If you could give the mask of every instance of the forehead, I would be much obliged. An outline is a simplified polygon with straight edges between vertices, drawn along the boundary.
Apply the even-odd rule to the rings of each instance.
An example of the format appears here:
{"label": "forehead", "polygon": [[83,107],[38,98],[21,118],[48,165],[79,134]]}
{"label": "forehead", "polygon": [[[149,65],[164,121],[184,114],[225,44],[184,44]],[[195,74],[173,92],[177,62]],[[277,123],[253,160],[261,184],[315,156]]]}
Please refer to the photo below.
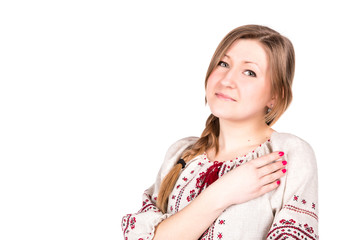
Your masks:
{"label": "forehead", "polygon": [[225,53],[232,61],[237,62],[249,62],[257,64],[260,68],[267,69],[268,63],[268,56],[263,46],[259,41],[251,39],[240,39],[232,43]]}

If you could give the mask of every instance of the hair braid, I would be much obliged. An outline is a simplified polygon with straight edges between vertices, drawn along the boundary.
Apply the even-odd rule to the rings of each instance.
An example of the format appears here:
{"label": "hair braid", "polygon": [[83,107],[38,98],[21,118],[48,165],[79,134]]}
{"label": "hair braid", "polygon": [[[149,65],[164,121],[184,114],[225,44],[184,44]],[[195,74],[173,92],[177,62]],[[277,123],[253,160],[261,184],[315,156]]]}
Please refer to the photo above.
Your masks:
{"label": "hair braid", "polygon": [[[184,151],[182,155],[182,159],[186,162],[190,161],[190,160],[206,151],[208,149],[214,147],[217,154],[219,147],[218,142],[219,130],[220,132],[219,123],[219,119],[212,114],[211,113],[206,122],[206,126],[200,138],[189,148]],[[157,199],[157,206],[164,214],[167,208],[168,202],[168,198],[175,185],[178,178],[180,174],[182,167],[180,164],[176,164],[170,171],[162,181],[159,191]]]}

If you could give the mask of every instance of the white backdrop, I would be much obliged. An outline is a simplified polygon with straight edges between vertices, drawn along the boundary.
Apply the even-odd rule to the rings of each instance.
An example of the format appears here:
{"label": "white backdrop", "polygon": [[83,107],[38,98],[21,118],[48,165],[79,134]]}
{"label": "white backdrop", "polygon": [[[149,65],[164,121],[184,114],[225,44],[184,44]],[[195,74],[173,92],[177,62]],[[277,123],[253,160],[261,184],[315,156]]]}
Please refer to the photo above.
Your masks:
{"label": "white backdrop", "polygon": [[153,183],[167,148],[179,138],[201,135],[209,111],[204,104],[204,78],[212,55],[218,43],[233,28],[246,24],[262,24],[273,28],[289,38],[293,42],[296,53],[296,73],[293,87],[294,99],[289,109],[274,126],[276,131],[293,133],[310,143],[314,149],[318,160],[320,196],[320,235],[322,239],[354,239],[359,224],[351,217],[360,215],[357,196],[359,168],[358,141],[360,134],[357,115],[359,101],[359,13],[354,1],[246,1],[84,1],[77,0],[47,1],[12,1],[0,2],[0,239],[122,239],[121,219],[124,214],[136,212],[141,206],[142,192]]}

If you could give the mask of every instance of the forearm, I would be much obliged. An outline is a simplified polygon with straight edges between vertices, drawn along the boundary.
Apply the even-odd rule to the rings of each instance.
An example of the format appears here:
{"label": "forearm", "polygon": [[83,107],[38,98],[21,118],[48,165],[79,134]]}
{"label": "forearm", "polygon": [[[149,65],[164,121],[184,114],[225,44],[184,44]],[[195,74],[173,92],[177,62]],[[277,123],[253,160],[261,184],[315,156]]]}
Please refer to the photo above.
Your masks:
{"label": "forearm", "polygon": [[160,223],[156,229],[154,240],[166,240],[170,239],[175,240],[179,239],[182,240],[197,240],[226,208],[227,206],[219,199],[217,190],[216,189],[216,184],[213,184],[206,189],[187,206],[183,209]]}

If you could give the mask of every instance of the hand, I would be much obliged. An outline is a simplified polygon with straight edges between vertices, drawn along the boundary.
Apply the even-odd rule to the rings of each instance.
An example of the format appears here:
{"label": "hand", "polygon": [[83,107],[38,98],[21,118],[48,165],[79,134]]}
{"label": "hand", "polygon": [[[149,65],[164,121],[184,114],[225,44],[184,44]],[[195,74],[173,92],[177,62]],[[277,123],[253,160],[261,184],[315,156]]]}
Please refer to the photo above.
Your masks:
{"label": "hand", "polygon": [[217,192],[221,193],[224,208],[226,208],[234,204],[240,204],[256,198],[277,188],[280,183],[279,179],[284,176],[286,171],[285,169],[286,161],[278,161],[281,157],[279,152],[274,152],[256,159],[254,159],[232,170],[213,183],[210,187],[217,188]]}

